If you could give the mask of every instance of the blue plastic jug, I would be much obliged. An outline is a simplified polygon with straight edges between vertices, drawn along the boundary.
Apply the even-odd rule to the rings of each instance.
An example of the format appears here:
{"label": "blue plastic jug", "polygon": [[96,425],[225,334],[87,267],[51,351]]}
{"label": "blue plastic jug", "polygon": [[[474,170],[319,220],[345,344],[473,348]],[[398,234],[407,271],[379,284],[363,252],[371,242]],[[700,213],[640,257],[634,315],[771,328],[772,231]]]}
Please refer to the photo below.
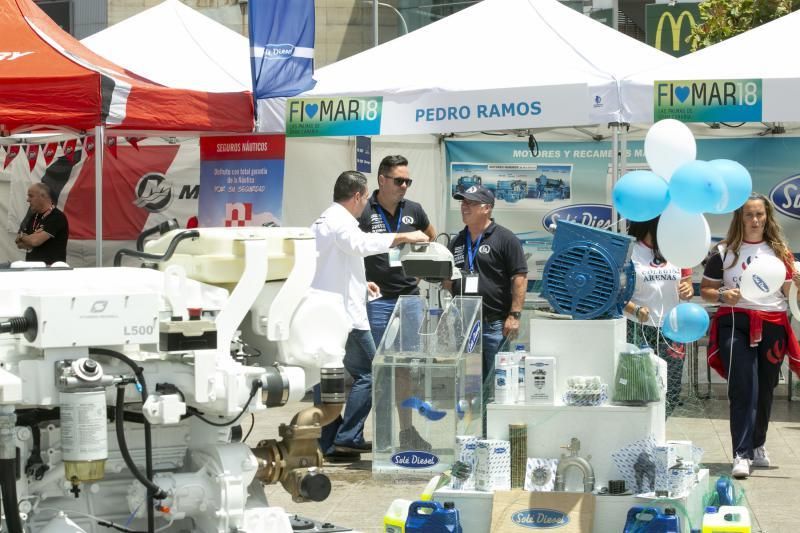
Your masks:
{"label": "blue plastic jug", "polygon": [[675,509],[671,508],[662,509],[654,507],[634,506],[627,512],[627,518],[624,529],[624,533],[681,533],[680,519],[675,513]]}
{"label": "blue plastic jug", "polygon": [[718,506],[731,506],[736,505],[736,493],[734,484],[730,477],[725,476],[721,476],[716,483],[716,489],[718,497]]}
{"label": "blue plastic jug", "polygon": [[405,527],[405,533],[462,533],[462,529],[460,524],[458,511],[452,502],[445,502],[444,505],[436,501],[416,501],[411,504],[409,509]]}

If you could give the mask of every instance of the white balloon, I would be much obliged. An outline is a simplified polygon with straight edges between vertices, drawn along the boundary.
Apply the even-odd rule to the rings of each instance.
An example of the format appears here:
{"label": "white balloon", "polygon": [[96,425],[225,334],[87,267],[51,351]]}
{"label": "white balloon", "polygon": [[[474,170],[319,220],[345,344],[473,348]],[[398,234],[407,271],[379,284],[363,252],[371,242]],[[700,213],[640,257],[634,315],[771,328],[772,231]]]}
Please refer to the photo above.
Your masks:
{"label": "white balloon", "polygon": [[773,256],[758,256],[747,265],[740,281],[739,286],[742,296],[747,299],[753,301],[758,301],[766,298],[774,294],[782,288],[786,275],[786,267],[781,260]]}
{"label": "white balloon", "polygon": [[695,139],[690,129],[682,122],[672,119],[665,119],[654,124],[647,133],[644,144],[645,157],[651,169],[666,180],[670,180],[673,172],[682,165],[696,159],[697,148]]}
{"label": "white balloon", "polygon": [[671,202],[661,215],[658,225],[657,234],[658,246],[665,259],[671,263],[681,268],[690,268],[696,266],[706,258],[711,242],[711,235],[709,226],[702,213],[690,213],[682,210]]}

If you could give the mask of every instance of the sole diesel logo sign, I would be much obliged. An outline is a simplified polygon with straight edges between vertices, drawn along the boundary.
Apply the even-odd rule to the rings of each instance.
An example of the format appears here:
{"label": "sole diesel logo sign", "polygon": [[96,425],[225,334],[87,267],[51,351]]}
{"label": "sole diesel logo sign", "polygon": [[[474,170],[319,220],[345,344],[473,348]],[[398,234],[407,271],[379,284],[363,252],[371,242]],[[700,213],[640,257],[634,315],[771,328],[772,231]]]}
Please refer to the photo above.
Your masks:
{"label": "sole diesel logo sign", "polygon": [[564,513],[560,511],[552,509],[536,508],[532,508],[513,513],[510,520],[516,525],[528,528],[539,529],[550,529],[563,527],[569,523],[569,517]]}

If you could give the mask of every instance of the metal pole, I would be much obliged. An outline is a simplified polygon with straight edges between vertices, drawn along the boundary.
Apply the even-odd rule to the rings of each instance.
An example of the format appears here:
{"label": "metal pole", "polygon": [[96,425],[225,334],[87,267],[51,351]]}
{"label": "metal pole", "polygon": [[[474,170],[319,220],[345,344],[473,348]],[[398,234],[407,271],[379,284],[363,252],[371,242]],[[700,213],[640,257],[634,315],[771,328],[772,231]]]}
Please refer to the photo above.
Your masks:
{"label": "metal pole", "polygon": [[615,30],[619,30],[619,0],[612,0],[612,28]]}
{"label": "metal pole", "polygon": [[611,231],[614,233],[620,233],[620,230],[618,226],[618,214],[612,198],[611,193],[617,181],[618,177],[619,135],[619,128],[618,123],[611,123],[612,135],[612,140],[611,181],[608,200],[611,205]]}
{"label": "metal pole", "polygon": [[103,191],[102,187],[103,183],[103,163],[104,141],[104,126],[95,126],[95,205],[96,227],[96,266],[100,268],[103,264],[103,254],[102,250],[103,234],[102,220],[103,216]]}
{"label": "metal pole", "polygon": [[376,47],[379,45],[379,4],[378,0],[373,0],[372,4],[373,6],[373,46]]}

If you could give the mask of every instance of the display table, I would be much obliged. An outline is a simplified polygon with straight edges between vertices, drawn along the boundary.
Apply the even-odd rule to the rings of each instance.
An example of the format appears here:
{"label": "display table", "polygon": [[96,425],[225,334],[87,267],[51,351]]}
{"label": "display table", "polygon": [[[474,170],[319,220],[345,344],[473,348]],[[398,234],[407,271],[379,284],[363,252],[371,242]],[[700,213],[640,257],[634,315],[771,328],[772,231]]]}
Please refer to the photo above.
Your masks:
{"label": "display table", "polygon": [[[546,458],[559,458],[565,451],[560,447],[569,445],[572,437],[578,438],[581,442],[580,457],[586,457],[590,455],[596,481],[595,489],[607,486],[609,479],[620,479],[618,471],[612,460],[611,453],[652,434],[657,442],[665,442],[665,426],[664,403],[660,402],[641,407],[616,406],[607,404],[593,407],[554,405],[506,405],[488,404],[487,409],[487,438],[508,440],[508,424],[523,423],[528,425],[527,457]],[[583,481],[577,469],[569,469],[566,475],[566,490],[583,490]]]}
{"label": "display table", "polygon": [[[703,499],[710,487],[709,472],[706,468],[698,473],[698,482],[685,497],[669,500],[662,498],[657,500],[629,495],[614,496],[606,495],[596,495],[594,519],[592,533],[615,533],[622,532],[629,509],[634,506],[647,506],[652,505],[663,508],[674,502],[685,508],[694,522],[693,527],[699,527],[698,522],[703,513]],[[493,493],[487,492],[440,489],[434,493],[434,500],[441,502],[452,501],[459,510],[463,533],[490,533],[493,502]],[[683,516],[682,531],[689,532],[689,525]]]}

